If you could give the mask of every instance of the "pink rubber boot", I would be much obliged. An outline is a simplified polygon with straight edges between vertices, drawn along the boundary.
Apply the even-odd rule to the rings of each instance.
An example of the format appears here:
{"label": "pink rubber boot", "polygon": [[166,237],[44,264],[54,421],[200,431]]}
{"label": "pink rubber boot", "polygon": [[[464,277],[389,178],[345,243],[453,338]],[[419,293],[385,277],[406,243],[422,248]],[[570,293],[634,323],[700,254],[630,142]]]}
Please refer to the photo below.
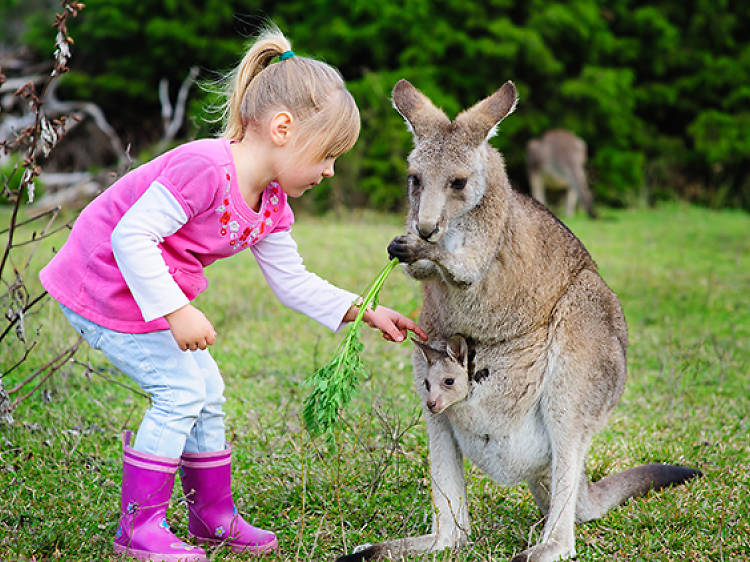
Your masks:
{"label": "pink rubber boot", "polygon": [[231,547],[231,551],[259,555],[270,552],[278,548],[278,543],[274,533],[250,525],[237,512],[231,492],[231,449],[227,443],[227,450],[209,453],[183,453],[180,466],[182,484],[189,506],[189,533],[200,543],[226,544]]}
{"label": "pink rubber boot", "polygon": [[166,511],[172,492],[179,460],[142,453],[130,447],[131,431],[123,431],[123,464],[120,523],[115,537],[114,548],[115,553],[122,554],[141,560],[168,562],[206,562],[204,550],[181,541],[171,532],[166,520]]}

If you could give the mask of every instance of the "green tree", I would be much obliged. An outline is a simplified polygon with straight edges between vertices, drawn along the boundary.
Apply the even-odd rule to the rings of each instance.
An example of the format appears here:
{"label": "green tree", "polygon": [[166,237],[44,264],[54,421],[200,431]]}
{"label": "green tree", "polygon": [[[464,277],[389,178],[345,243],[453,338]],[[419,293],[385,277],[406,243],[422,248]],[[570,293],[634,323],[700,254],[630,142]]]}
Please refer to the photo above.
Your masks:
{"label": "green tree", "polygon": [[[76,38],[76,69],[65,82],[69,96],[96,99],[128,141],[142,147],[159,137],[161,127],[156,84],[164,76],[176,87],[192,65],[200,65],[203,80],[216,78],[231,69],[241,56],[245,40],[269,17],[289,35],[298,53],[323,59],[341,70],[361,108],[363,126],[360,144],[338,164],[338,179],[309,198],[319,210],[342,205],[366,205],[392,210],[404,203],[404,160],[411,138],[390,104],[390,89],[399,78],[408,78],[451,116],[488,95],[510,78],[516,83],[521,99],[516,113],[502,125],[493,143],[504,152],[512,182],[525,191],[525,143],[552,127],[565,127],[587,140],[594,192],[600,201],[623,206],[637,197],[655,198],[681,196],[712,204],[750,205],[750,153],[745,134],[750,107],[750,11],[726,0],[685,2],[620,0],[573,0],[566,2],[491,0],[483,2],[408,0],[397,2],[369,0],[291,0],[281,3],[253,0],[158,1],[91,0]],[[213,95],[194,89],[191,107],[195,125],[184,136],[212,134],[217,128],[200,120]],[[32,45],[49,45],[49,28],[31,24],[25,40]]]}

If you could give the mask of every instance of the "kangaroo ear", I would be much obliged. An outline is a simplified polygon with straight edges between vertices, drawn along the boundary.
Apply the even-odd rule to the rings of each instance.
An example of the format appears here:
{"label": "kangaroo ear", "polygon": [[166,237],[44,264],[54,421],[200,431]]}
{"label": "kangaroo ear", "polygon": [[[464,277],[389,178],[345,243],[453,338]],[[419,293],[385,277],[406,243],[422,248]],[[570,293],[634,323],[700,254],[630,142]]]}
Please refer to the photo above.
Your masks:
{"label": "kangaroo ear", "polygon": [[441,126],[449,125],[451,120],[423,94],[407,81],[402,79],[393,87],[392,99],[394,107],[406,121],[408,127],[415,137],[415,141]]}
{"label": "kangaroo ear", "polygon": [[411,341],[415,344],[416,348],[420,350],[428,364],[432,364],[438,360],[446,354],[444,354],[425,343],[411,337]]}
{"label": "kangaroo ear", "polygon": [[446,346],[448,356],[453,360],[457,362],[462,366],[466,366],[466,362],[468,354],[468,345],[464,337],[457,335],[453,335],[448,340]]}
{"label": "kangaroo ear", "polygon": [[456,118],[456,122],[461,124],[469,133],[472,139],[477,145],[495,135],[497,126],[504,118],[515,110],[518,99],[516,89],[512,81],[507,81],[502,87],[493,94],[463,112]]}

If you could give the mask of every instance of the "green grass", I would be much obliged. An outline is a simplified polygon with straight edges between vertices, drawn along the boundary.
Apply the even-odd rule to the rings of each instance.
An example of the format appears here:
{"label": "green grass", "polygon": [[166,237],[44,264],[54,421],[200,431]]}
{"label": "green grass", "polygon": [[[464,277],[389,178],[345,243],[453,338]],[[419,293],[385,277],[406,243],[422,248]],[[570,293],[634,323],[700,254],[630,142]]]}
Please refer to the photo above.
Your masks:
{"label": "green grass", "polygon": [[[595,478],[645,462],[672,462],[701,468],[703,479],[626,503],[601,519],[576,527],[578,560],[747,560],[750,555],[750,442],[747,419],[750,408],[750,217],[745,213],[671,205],[652,210],[605,211],[598,222],[575,216],[568,224],[589,248],[607,282],[619,295],[630,327],[629,380],[622,400],[604,431],[595,437],[587,463]],[[328,360],[342,338],[277,304],[248,253],[209,267],[210,288],[196,303],[215,324],[219,336],[213,352],[226,377],[228,439],[234,444],[234,492],[239,509],[249,520],[277,532],[281,548],[276,560],[327,560],[357,544],[428,531],[430,525],[427,444],[411,377],[410,344],[385,343],[373,330],[365,329],[363,359],[372,372],[345,413],[335,448],[305,433],[299,417],[308,389],[301,384],[307,375]],[[0,560],[108,560],[118,514],[121,428],[136,428],[148,400],[71,363],[17,409],[13,426],[0,426]],[[309,269],[348,289],[361,291],[386,262],[386,245],[402,231],[402,218],[364,214],[339,221],[302,217],[293,230]],[[471,544],[462,551],[434,556],[438,560],[504,560],[540,538],[542,525],[527,486],[501,488],[466,463],[473,528]],[[26,367],[3,381],[10,388],[76,337],[49,300],[28,321],[40,329],[40,344]],[[420,308],[420,285],[395,271],[385,284],[380,302],[410,315]],[[172,528],[185,535],[186,517],[177,487],[170,510]],[[104,357],[84,347],[77,359],[108,370]],[[16,360],[5,342],[0,349],[2,370]],[[210,551],[211,560],[240,560],[224,551]],[[34,256],[36,270],[50,256],[48,247]],[[117,373],[109,375],[126,384],[130,382]]]}

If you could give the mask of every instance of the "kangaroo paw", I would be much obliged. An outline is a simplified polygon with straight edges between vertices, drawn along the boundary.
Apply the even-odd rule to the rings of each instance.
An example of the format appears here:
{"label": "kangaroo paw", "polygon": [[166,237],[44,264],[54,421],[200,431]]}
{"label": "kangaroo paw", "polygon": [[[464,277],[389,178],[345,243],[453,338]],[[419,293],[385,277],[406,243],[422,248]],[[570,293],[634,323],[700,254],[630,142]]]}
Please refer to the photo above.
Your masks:
{"label": "kangaroo paw", "polygon": [[394,238],[388,247],[388,253],[390,258],[398,258],[400,262],[410,264],[418,260],[429,258],[429,245],[413,233],[409,233]]}

